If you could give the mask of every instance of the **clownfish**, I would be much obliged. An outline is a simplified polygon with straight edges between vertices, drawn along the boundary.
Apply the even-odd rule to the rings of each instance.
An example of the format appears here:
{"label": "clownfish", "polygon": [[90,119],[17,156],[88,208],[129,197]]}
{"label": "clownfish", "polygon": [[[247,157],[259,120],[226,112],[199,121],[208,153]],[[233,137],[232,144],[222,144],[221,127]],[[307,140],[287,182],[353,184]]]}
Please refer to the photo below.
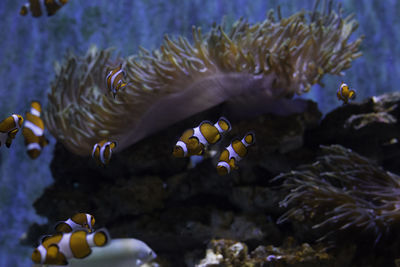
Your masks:
{"label": "clownfish", "polygon": [[112,153],[112,148],[113,150],[116,146],[118,144],[114,141],[111,141],[103,140],[93,146],[92,156],[99,165],[103,167],[109,163]]}
{"label": "clownfish", "polygon": [[349,90],[349,86],[346,83],[342,82],[339,89],[337,91],[337,96],[338,100],[342,100],[344,104],[347,104],[349,99],[354,100],[356,96],[356,92],[353,90]]}
{"label": "clownfish", "polygon": [[210,121],[205,121],[201,122],[199,126],[195,128],[186,130],[177,142],[174,148],[173,152],[173,156],[179,158],[183,157],[187,157],[197,155],[201,155],[204,153],[204,149],[210,144],[215,144],[221,139],[221,135],[231,130],[231,124],[226,118],[222,117],[213,125]]}
{"label": "clownfish", "polygon": [[40,155],[41,151],[49,142],[44,136],[44,123],[40,117],[41,109],[41,104],[37,101],[31,101],[31,107],[30,112],[26,112],[26,119],[23,125],[22,134],[23,134],[28,155],[33,159],[37,158]]}
{"label": "clownfish", "polygon": [[50,16],[54,15],[60,8],[68,2],[68,0],[29,0],[29,3],[27,3],[21,7],[20,12],[21,16],[26,16],[29,12],[30,11],[33,17],[40,17],[45,12],[43,11],[47,11],[47,15]]}
{"label": "clownfish", "polygon": [[120,66],[110,71],[106,77],[106,83],[108,90],[112,92],[114,98],[119,90],[123,88],[128,84],[122,81],[124,80],[122,80],[125,76],[125,72],[122,68],[122,64],[120,64]]}
{"label": "clownfish", "polygon": [[45,237],[41,240],[41,244],[34,250],[31,257],[33,262],[37,264],[43,264],[66,265],[68,264],[68,259],[75,258],[81,259],[86,257],[91,254],[91,247],[101,247],[106,245],[110,241],[110,237],[106,229],[100,229],[92,233],[80,230],[70,233],[59,233]]}
{"label": "clownfish", "polygon": [[236,139],[233,140],[230,145],[223,150],[219,158],[217,165],[217,173],[222,176],[230,173],[231,169],[238,169],[236,163],[243,159],[242,158],[246,156],[248,151],[247,147],[255,143],[255,135],[251,132],[247,132],[242,140]]}
{"label": "clownfish", "polygon": [[94,216],[90,214],[84,213],[78,213],[69,218],[68,220],[59,222],[55,225],[55,229],[57,232],[68,233],[77,230],[85,230],[92,233],[95,222]]}
{"label": "clownfish", "polygon": [[8,148],[11,146],[12,141],[15,137],[21,127],[23,123],[23,117],[17,114],[13,114],[0,122],[0,146],[5,143]]}

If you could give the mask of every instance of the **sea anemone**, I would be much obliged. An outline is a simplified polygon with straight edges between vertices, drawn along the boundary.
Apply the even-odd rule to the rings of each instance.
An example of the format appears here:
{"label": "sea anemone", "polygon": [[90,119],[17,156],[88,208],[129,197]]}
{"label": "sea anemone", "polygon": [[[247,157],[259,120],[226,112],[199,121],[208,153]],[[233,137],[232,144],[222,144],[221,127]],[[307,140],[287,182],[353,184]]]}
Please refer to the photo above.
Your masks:
{"label": "sea anemone", "polygon": [[298,170],[283,174],[273,179],[283,181],[282,187],[288,189],[289,193],[279,204],[283,207],[291,207],[288,211],[279,218],[278,223],[281,223],[289,219],[302,221],[309,220],[317,223],[312,228],[330,227],[332,231],[321,238],[326,238],[329,234],[339,230],[354,229],[373,231],[377,242],[383,234],[390,231],[392,225],[400,222],[400,177],[383,169],[368,159],[350,150],[338,145],[321,146],[322,154],[314,164],[302,166]]}
{"label": "sea anemone", "polygon": [[[350,34],[358,27],[356,21],[350,16],[343,19],[339,7],[339,13],[332,11],[330,2],[322,12],[317,11],[317,1],[313,12],[301,11],[287,18],[282,18],[278,7],[278,19],[270,10],[265,21],[251,25],[242,18],[234,24],[227,33],[223,26],[214,25],[210,32],[203,35],[200,28],[193,27],[193,43],[182,37],[175,39],[165,36],[164,41],[160,48],[150,52],[142,48],[138,54],[122,59],[111,60],[111,50],[98,51],[95,47],[90,48],[85,57],[75,57],[72,53],[68,55],[63,66],[56,66],[56,77],[49,94],[49,102],[44,114],[44,120],[49,131],[71,151],[80,155],[87,155],[91,153],[93,144],[103,139],[108,138],[118,141],[118,151],[157,131],[192,115],[224,102],[233,103],[237,114],[242,109],[248,112],[271,112],[282,114],[293,112],[284,108],[294,108],[290,105],[283,106],[281,101],[286,101],[295,94],[306,92],[327,73],[340,75],[342,70],[349,68],[353,60],[362,54],[357,51],[363,37],[349,43]],[[119,92],[115,100],[107,92],[104,80],[109,66],[118,66],[121,62],[125,68],[128,85]]]}

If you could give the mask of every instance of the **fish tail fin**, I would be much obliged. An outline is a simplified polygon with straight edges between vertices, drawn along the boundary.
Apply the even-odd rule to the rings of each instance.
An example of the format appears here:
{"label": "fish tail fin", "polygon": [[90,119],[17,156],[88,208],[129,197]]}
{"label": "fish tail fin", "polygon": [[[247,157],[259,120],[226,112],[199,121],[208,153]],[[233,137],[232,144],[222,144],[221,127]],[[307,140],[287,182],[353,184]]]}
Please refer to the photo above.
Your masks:
{"label": "fish tail fin", "polygon": [[221,128],[223,132],[228,132],[230,131],[232,127],[231,128],[231,124],[228,119],[224,117],[220,117],[217,123],[218,123],[219,127]]}
{"label": "fish tail fin", "polygon": [[242,142],[244,142],[248,145],[251,145],[255,143],[255,136],[254,132],[250,131],[251,132],[247,132],[244,137],[243,136]]}
{"label": "fish tail fin", "polygon": [[114,149],[117,145],[117,142],[116,141],[112,141],[110,144],[110,149]]}
{"label": "fish tail fin", "polygon": [[98,246],[104,246],[111,240],[110,236],[108,232],[105,228],[102,228],[97,230],[93,233],[94,235],[93,240],[95,245]]}
{"label": "fish tail fin", "polygon": [[26,3],[26,4],[22,6],[19,13],[21,14],[19,15],[26,16],[29,12],[29,3]]}
{"label": "fish tail fin", "polygon": [[353,100],[356,98],[356,94],[354,90],[350,90],[349,94],[349,98]]}
{"label": "fish tail fin", "polygon": [[6,147],[9,148],[10,148],[12,142],[12,138],[8,137],[5,143],[6,143]]}

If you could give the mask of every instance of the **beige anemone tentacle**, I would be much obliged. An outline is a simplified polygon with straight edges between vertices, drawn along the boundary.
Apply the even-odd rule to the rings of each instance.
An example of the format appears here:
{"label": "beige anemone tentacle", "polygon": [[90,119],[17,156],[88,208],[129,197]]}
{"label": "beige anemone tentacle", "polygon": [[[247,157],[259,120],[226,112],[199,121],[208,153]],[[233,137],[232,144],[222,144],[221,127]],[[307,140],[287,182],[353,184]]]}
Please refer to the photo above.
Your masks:
{"label": "beige anemone tentacle", "polygon": [[[245,20],[241,19],[234,24],[228,33],[220,26],[213,27],[209,33],[203,35],[200,28],[193,27],[192,43],[182,36],[175,39],[165,36],[164,41],[160,48],[151,52],[141,48],[138,54],[122,59],[111,60],[111,50],[98,50],[92,46],[84,58],[68,54],[64,64],[56,66],[56,77],[49,94],[49,102],[43,117],[49,131],[71,151],[81,155],[89,155],[94,144],[105,138],[115,139],[118,143],[116,152],[161,129],[178,121],[226,101],[237,101],[241,98],[241,107],[255,100],[258,104],[254,108],[264,108],[270,106],[270,111],[274,111],[276,100],[289,98],[296,94],[307,92],[313,84],[318,83],[325,73],[340,75],[342,71],[350,67],[353,60],[362,55],[358,50],[362,37],[350,43],[348,38],[357,27],[356,21],[350,16],[343,19],[340,8],[337,14],[330,8],[321,13],[316,9],[308,15],[304,10],[286,18],[282,18],[278,10],[278,20],[274,17],[273,12],[269,12],[265,21],[251,25]],[[107,90],[105,84],[105,77],[108,70],[120,64],[125,68],[128,85],[117,93],[115,100]]]}

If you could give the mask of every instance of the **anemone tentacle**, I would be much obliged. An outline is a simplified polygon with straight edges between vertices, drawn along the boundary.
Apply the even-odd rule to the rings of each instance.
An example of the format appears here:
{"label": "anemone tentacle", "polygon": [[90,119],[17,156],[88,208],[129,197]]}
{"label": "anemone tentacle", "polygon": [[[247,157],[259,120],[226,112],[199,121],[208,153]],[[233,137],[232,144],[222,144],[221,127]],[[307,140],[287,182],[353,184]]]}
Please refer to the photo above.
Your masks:
{"label": "anemone tentacle", "polygon": [[[209,33],[203,35],[200,28],[193,27],[192,43],[182,36],[175,39],[166,36],[160,48],[150,52],[142,47],[137,55],[111,60],[111,49],[99,51],[93,46],[84,57],[76,57],[70,53],[63,65],[56,68],[56,77],[49,95],[49,103],[44,113],[44,120],[49,131],[72,152],[82,155],[89,155],[94,144],[105,138],[111,138],[118,141],[118,151],[163,128],[180,120],[226,101],[241,101],[239,106],[250,106],[256,99],[260,110],[274,101],[309,91],[312,85],[319,82],[325,73],[340,75],[343,70],[349,68],[353,60],[362,55],[358,50],[362,37],[350,43],[348,39],[357,27],[356,21],[350,16],[343,19],[339,7],[339,13],[332,11],[330,3],[328,10],[309,12],[309,20],[305,10],[283,19],[278,8],[278,20],[270,10],[265,21],[251,25],[245,19],[239,19],[228,32],[221,26],[214,26]],[[121,62],[125,68],[128,85],[119,92],[115,100],[107,91],[105,84],[105,76],[110,66],[118,66]],[[271,106],[269,111],[274,112],[275,107]]]}

